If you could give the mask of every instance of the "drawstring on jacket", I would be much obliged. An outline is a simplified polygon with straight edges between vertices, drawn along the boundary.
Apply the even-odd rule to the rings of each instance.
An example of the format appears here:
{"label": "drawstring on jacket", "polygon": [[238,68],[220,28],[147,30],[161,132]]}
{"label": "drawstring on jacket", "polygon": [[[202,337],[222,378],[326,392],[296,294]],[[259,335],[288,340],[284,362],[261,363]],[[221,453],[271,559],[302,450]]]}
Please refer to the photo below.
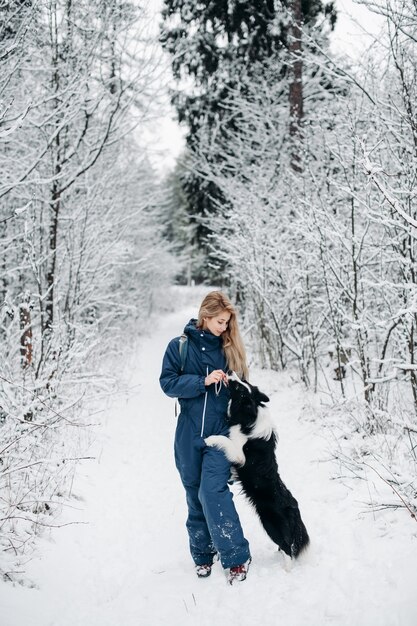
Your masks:
{"label": "drawstring on jacket", "polygon": [[220,393],[223,382],[224,381],[220,380],[219,383],[215,383],[215,391],[217,397]]}

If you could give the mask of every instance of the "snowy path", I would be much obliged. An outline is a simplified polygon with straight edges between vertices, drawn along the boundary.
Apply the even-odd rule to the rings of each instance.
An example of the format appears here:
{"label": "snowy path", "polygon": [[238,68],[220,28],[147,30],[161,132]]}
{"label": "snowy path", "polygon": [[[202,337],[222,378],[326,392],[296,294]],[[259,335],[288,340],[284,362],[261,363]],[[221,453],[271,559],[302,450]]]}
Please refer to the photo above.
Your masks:
{"label": "snowy path", "polygon": [[369,497],[365,484],[353,485],[331,480],[332,465],[325,462],[327,445],[316,423],[298,419],[304,402],[303,391],[286,376],[270,372],[252,372],[252,381],[271,396],[271,409],[280,435],[279,458],[282,477],[297,498],[313,543],[308,553],[289,570],[262,530],[255,516],[237,492],[235,499],[246,535],[250,542],[253,560],[248,580],[230,588],[218,563],[207,581],[196,579],[188,553],[183,492],[173,462],[172,445],[175,423],[173,402],[161,394],[158,383],[161,358],[168,340],[181,331],[185,321],[197,310],[190,306],[161,320],[153,336],[143,339],[131,385],[140,385],[138,393],[112,407],[100,438],[101,452],[97,461],[85,469],[90,475],[79,475],[74,491],[83,497],[79,511],[66,513],[66,518],[87,522],[54,531],[53,540],[42,540],[43,557],[32,562],[27,573],[37,582],[38,590],[0,584],[0,626],[218,626],[262,624],[266,626],[415,626],[417,622],[417,550],[416,523],[402,511],[366,515],[364,501]]}

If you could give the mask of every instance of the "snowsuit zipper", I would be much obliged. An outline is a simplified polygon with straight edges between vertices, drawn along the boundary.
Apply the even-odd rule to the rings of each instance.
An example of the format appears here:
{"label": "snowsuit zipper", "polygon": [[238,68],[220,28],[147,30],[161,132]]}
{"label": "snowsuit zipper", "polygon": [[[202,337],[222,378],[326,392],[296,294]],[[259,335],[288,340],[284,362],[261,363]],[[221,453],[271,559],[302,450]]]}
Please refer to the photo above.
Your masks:
{"label": "snowsuit zipper", "polygon": [[[202,425],[201,430],[200,437],[203,437],[205,421],[205,415],[206,411],[207,399],[208,390],[206,390],[205,395],[203,410],[202,419]],[[208,366],[206,366],[206,376],[208,376]]]}

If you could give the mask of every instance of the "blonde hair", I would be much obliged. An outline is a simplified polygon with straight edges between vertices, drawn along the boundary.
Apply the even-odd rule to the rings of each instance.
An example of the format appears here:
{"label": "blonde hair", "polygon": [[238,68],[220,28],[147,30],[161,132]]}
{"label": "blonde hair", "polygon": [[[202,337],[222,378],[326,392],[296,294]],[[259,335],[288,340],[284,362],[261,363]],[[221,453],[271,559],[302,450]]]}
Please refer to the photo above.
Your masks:
{"label": "blonde hair", "polygon": [[230,319],[226,330],[222,333],[223,347],[229,369],[234,371],[248,380],[248,369],[245,348],[240,333],[238,324],[236,311],[232,304],[225,294],[220,291],[213,291],[208,293],[201,303],[198,315],[197,327],[203,328],[204,324],[204,318],[211,318],[220,315],[223,311],[227,311],[230,315]]}

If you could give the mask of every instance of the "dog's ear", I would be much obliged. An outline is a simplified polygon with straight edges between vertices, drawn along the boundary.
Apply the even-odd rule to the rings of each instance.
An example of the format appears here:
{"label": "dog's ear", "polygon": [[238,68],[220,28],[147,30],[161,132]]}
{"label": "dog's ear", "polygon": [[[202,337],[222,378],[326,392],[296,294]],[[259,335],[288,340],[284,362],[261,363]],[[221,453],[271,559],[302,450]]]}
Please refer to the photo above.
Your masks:
{"label": "dog's ear", "polygon": [[256,398],[257,402],[262,403],[269,402],[269,397],[258,389],[257,387],[256,389]]}

